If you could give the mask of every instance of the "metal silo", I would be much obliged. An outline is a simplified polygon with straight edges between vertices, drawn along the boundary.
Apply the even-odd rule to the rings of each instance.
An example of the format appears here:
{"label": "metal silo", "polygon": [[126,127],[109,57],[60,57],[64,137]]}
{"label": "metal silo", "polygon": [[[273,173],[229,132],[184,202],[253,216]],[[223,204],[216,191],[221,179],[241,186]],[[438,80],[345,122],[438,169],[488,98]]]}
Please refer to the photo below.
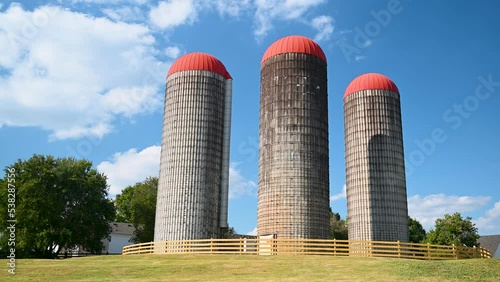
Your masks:
{"label": "metal silo", "polygon": [[266,51],[261,62],[260,132],[258,192],[258,235],[274,235],[279,238],[329,238],[329,160],[327,82],[327,64],[325,55],[319,45],[310,39],[302,36],[287,36],[273,43]]}
{"label": "metal silo", "polygon": [[344,95],[345,156],[346,162],[346,179],[348,218],[348,231],[350,240],[408,241],[408,216],[402,129],[399,91],[394,82],[380,74],[370,73],[359,76],[350,83]]}
{"label": "metal silo", "polygon": [[179,58],[171,67],[167,76],[159,181],[154,241],[217,238],[221,236],[221,229],[227,228],[228,177],[229,163],[229,144],[231,109],[232,80],[224,65],[216,58],[206,53],[189,53]]}

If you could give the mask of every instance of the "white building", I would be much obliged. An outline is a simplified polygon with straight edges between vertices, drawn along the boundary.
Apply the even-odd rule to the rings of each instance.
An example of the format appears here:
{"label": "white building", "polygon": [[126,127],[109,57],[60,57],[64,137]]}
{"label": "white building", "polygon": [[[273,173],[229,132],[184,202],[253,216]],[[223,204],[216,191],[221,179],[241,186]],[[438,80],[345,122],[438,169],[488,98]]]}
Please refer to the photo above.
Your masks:
{"label": "white building", "polygon": [[135,229],[131,223],[110,222],[110,226],[112,230],[110,234],[110,239],[104,239],[103,242],[104,245],[103,254],[122,254],[122,250],[124,246],[132,244],[130,241],[133,235]]}

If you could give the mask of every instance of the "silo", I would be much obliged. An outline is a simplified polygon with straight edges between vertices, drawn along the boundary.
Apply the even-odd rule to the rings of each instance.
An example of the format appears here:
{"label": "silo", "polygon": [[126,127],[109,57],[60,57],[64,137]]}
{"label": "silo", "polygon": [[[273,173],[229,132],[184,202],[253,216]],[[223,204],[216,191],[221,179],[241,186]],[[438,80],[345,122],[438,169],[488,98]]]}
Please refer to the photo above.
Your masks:
{"label": "silo", "polygon": [[408,241],[408,218],[406,185],[399,90],[392,80],[380,74],[368,73],[358,77],[351,82],[344,95],[345,156],[346,162],[346,176],[348,227],[349,240]]}
{"label": "silo", "polygon": [[231,111],[232,79],[223,64],[216,57],[203,53],[189,53],[175,61],[168,72],[166,87],[158,193],[154,241],[217,238],[221,236],[221,230],[227,228],[227,215],[230,123]]}
{"label": "silo", "polygon": [[329,154],[328,131],[327,74],[327,64],[325,55],[319,45],[310,39],[302,36],[289,36],[280,39],[273,43],[264,54],[261,63],[260,130],[258,192],[258,235],[273,235],[279,238],[329,238]]}

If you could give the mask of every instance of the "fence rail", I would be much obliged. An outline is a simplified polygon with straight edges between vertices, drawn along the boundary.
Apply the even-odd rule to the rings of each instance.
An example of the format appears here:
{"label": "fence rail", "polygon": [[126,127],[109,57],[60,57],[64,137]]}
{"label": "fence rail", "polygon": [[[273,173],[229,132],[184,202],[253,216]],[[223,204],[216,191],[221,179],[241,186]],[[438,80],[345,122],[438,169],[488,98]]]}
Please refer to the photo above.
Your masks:
{"label": "fence rail", "polygon": [[275,255],[286,254],[346,256],[371,257],[385,257],[430,260],[469,259],[470,258],[492,258],[489,250],[479,247],[444,246],[440,245],[399,242],[344,240],[294,239],[265,239],[261,238],[253,239],[242,238],[238,239],[212,239],[190,240],[175,240],[128,245],[123,248],[123,255],[138,254],[184,254],[188,253],[203,254],[228,254],[251,255]]}

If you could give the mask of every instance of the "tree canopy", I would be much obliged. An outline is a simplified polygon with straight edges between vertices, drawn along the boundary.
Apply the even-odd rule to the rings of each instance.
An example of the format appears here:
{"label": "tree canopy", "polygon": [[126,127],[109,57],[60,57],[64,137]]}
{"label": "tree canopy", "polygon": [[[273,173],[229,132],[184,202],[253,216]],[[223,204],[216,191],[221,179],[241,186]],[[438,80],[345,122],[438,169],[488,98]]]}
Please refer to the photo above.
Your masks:
{"label": "tree canopy", "polygon": [[135,229],[134,234],[131,240],[136,243],[150,242],[154,240],[154,231],[156,212],[156,206],[158,183],[158,177],[150,177],[142,182],[139,182],[132,186],[129,186],[122,190],[122,193],[116,196],[116,201],[117,215],[116,220],[119,221],[128,222],[133,224]]}
{"label": "tree canopy", "polygon": [[478,246],[477,241],[479,238],[478,230],[472,222],[472,218],[470,217],[463,219],[460,213],[455,213],[452,215],[447,214],[442,218],[438,218],[435,222],[435,228],[428,232],[425,241],[427,243],[444,245],[469,246],[469,247]]}
{"label": "tree canopy", "polygon": [[[93,169],[90,161],[71,158],[54,158],[53,156],[33,155],[29,160],[20,160],[5,169],[6,176],[0,183],[0,227],[3,231],[7,227],[9,216],[7,212],[7,177],[9,170],[15,170],[15,200],[16,255],[20,257],[31,257],[46,258],[55,257],[63,249],[71,249],[78,247],[92,253],[101,253],[103,246],[101,240],[108,237],[110,232],[109,222],[115,217],[115,211],[112,202],[107,198],[108,190],[105,176]],[[3,250],[7,249],[7,236],[3,235],[0,241]]]}
{"label": "tree canopy", "polygon": [[421,223],[416,219],[409,217],[408,216],[409,224],[408,222],[409,234],[409,241],[413,243],[420,243],[424,241],[426,234],[426,232]]}
{"label": "tree canopy", "polygon": [[132,198],[135,190],[133,186],[129,186],[123,189],[121,194],[116,195],[115,201],[116,209],[116,217],[115,221],[129,223],[133,223],[133,212],[131,204],[132,204]]}
{"label": "tree canopy", "polygon": [[330,208],[330,239],[347,240],[348,238],[348,233],[347,222],[341,218],[340,214],[332,212]]}

